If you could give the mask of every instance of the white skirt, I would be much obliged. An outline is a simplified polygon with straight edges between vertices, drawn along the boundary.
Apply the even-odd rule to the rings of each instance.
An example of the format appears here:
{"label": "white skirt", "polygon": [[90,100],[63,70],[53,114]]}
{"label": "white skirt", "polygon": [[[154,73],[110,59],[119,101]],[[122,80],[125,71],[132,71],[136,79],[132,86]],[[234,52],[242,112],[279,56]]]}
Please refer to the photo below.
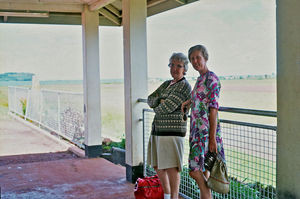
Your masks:
{"label": "white skirt", "polygon": [[151,135],[149,141],[148,147],[147,164],[153,166],[151,167],[156,167],[159,169],[164,169],[177,167],[179,171],[181,171],[183,162],[182,162],[184,151],[184,137],[176,136],[159,136]]}

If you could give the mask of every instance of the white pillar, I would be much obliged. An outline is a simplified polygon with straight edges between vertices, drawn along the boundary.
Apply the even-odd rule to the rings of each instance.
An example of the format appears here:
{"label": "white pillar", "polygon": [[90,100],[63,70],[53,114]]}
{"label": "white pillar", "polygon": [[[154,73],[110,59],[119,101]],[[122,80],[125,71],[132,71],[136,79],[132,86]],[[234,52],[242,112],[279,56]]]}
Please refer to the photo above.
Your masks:
{"label": "white pillar", "polygon": [[277,0],[277,113],[278,120],[277,141],[277,190],[279,199],[284,199],[289,198],[293,199],[300,198],[300,0]]}
{"label": "white pillar", "polygon": [[101,155],[101,129],[100,94],[100,83],[99,60],[99,35],[98,31],[99,21],[99,15],[97,11],[92,12],[88,10],[88,6],[85,6],[82,15],[82,29],[83,51],[83,73],[84,107],[84,116],[85,138],[84,142],[85,148],[85,152],[86,156],[91,157],[96,157]]}
{"label": "white pillar", "polygon": [[147,98],[147,60],[146,27],[147,7],[146,0],[123,0],[122,10],[123,18],[123,29],[124,51],[124,69],[125,103],[125,120],[126,142],[126,176],[128,181],[134,182],[138,176],[142,176],[143,150],[143,146],[142,123],[138,121],[142,116],[142,110],[145,106],[145,104],[136,102],[138,98]]}

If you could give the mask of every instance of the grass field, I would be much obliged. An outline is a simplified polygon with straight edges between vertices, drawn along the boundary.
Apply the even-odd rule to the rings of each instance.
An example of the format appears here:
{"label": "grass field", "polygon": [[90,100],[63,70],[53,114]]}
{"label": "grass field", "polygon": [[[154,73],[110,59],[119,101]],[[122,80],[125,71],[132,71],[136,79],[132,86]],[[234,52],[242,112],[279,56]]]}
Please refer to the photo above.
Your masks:
{"label": "grass field", "polygon": [[[221,80],[222,85],[220,99],[220,106],[254,109],[269,110],[276,110],[276,83],[275,79],[255,80]],[[111,84],[101,84],[101,107],[102,129],[102,136],[117,139],[121,138],[125,134],[124,109],[124,85],[120,83],[115,83]],[[267,124],[276,125],[276,118],[263,118],[259,116],[249,116],[236,114],[220,113],[220,118]],[[43,89],[78,92],[83,92],[82,85],[44,85],[40,87]],[[7,87],[0,87],[0,109],[1,117],[5,117],[8,110]],[[149,83],[148,90],[149,94],[155,90],[162,82]],[[191,82],[192,88],[195,82]]]}

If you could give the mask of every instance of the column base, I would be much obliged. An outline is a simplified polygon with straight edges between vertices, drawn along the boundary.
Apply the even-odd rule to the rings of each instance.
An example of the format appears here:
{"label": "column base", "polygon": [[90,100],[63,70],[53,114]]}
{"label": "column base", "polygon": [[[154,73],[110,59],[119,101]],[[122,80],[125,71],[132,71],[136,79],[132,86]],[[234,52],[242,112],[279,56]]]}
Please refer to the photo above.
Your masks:
{"label": "column base", "polygon": [[100,157],[102,153],[102,145],[98,145],[88,146],[84,144],[85,148],[85,156],[89,158],[91,158]]}
{"label": "column base", "polygon": [[138,178],[141,177],[142,179],[143,175],[143,165],[136,166],[132,166],[127,164],[125,165],[126,167],[126,180],[132,183],[135,183]]}
{"label": "column base", "polygon": [[291,199],[297,199],[296,195],[293,195],[295,194],[288,191],[278,191],[277,195],[278,199],[288,199],[286,198]]}

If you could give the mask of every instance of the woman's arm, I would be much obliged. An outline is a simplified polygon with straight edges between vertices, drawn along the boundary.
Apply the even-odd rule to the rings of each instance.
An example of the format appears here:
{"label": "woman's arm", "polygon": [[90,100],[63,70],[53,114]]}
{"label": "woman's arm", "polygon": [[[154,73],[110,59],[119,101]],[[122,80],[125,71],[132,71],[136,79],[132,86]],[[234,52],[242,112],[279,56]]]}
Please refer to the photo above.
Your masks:
{"label": "woman's arm", "polygon": [[209,126],[210,124],[209,133],[209,151],[218,153],[217,152],[217,146],[216,137],[217,123],[217,119],[218,109],[214,108],[210,108],[209,119]]}
{"label": "woman's arm", "polygon": [[219,97],[221,85],[218,77],[214,74],[213,75],[209,77],[210,83],[208,87],[209,88],[208,99],[209,105],[208,103],[209,109],[209,126],[210,124],[209,133],[209,149],[211,152],[215,152],[217,153],[216,130],[217,132],[217,121],[219,104],[218,101],[219,101]]}
{"label": "woman's arm", "polygon": [[190,96],[191,88],[189,84],[187,82],[183,87],[179,87],[179,86],[165,99],[161,101],[161,102],[158,106],[153,109],[155,113],[160,114],[167,114],[171,113],[181,106],[182,103]]}
{"label": "woman's arm", "polygon": [[156,89],[153,93],[148,96],[147,102],[150,108],[154,108],[158,106],[160,103],[160,94],[163,89],[165,86],[166,82],[165,82],[159,86],[160,87]]}

